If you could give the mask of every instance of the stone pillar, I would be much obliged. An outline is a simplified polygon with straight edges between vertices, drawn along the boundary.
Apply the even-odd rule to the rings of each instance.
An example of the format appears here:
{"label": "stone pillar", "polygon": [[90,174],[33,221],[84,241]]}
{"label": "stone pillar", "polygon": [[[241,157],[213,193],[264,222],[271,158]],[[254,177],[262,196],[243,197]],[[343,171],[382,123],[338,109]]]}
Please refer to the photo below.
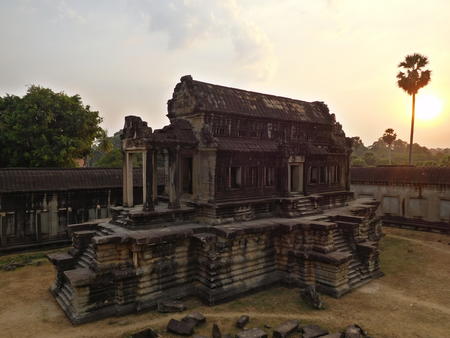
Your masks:
{"label": "stone pillar", "polygon": [[143,153],[143,163],[145,163],[143,166],[143,174],[145,178],[143,184],[143,190],[145,191],[144,196],[145,200],[144,201],[144,208],[143,206],[144,211],[154,211],[153,198],[154,168],[154,150],[149,150]]}
{"label": "stone pillar", "polygon": [[133,207],[133,173],[132,154],[124,150],[123,173],[123,207]]}
{"label": "stone pillar", "polygon": [[147,169],[147,152],[142,152],[142,197],[143,197],[142,201],[144,209],[145,209],[145,207],[147,199],[147,191],[146,187],[147,175],[146,167]]}
{"label": "stone pillar", "polygon": [[164,193],[165,195],[169,195],[170,178],[169,165],[169,157],[167,149],[164,149],[163,151],[164,165]]}
{"label": "stone pillar", "polygon": [[[7,224],[6,223],[6,217],[6,213],[0,213],[0,244],[3,248],[4,247],[7,245],[7,237],[6,232],[7,234],[6,228]],[[5,218],[5,224],[3,224],[3,218]]]}
{"label": "stone pillar", "polygon": [[179,176],[179,149],[170,149],[169,152],[169,200],[168,209],[176,209],[180,207],[179,196],[180,187],[179,185],[180,181]]}
{"label": "stone pillar", "polygon": [[153,204],[156,205],[158,204],[158,190],[157,192],[158,184],[158,178],[157,161],[157,157],[158,153],[155,149],[155,151],[153,151],[153,161],[152,159],[153,165],[153,185],[152,183],[153,190],[152,194],[153,198]]}

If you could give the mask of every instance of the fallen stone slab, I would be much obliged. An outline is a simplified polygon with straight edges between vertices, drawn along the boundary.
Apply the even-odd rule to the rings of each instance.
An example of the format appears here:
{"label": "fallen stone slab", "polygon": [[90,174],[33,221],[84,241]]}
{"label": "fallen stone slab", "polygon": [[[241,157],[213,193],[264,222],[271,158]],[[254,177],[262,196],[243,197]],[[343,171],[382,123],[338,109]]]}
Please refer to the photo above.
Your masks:
{"label": "fallen stone slab", "polygon": [[276,338],[283,338],[287,337],[298,329],[299,324],[299,320],[289,320],[284,322],[275,328],[273,332],[273,337]]}
{"label": "fallen stone slab", "polygon": [[333,334],[329,334],[319,337],[322,338],[341,338],[342,336],[342,334],[340,333],[331,333]]}
{"label": "fallen stone slab", "polygon": [[167,300],[165,301],[159,301],[157,304],[157,308],[158,312],[164,313],[181,312],[187,309],[186,308],[185,306],[182,302],[178,301],[171,300]]}
{"label": "fallen stone slab", "polygon": [[315,338],[324,336],[330,333],[326,330],[317,325],[307,325],[302,328],[303,336],[303,338]]}
{"label": "fallen stone slab", "polygon": [[176,334],[189,336],[193,334],[195,323],[191,321],[180,321],[173,319],[171,319],[168,324],[167,327],[167,331],[171,332]]}
{"label": "fallen stone slab", "polygon": [[195,321],[196,324],[195,325],[197,326],[204,323],[206,320],[205,316],[199,312],[192,312],[185,316],[182,320],[191,320]]}
{"label": "fallen stone slab", "polygon": [[248,315],[243,315],[237,320],[236,325],[236,327],[243,329],[248,322],[249,322],[250,318]]}
{"label": "fallen stone slab", "polygon": [[212,338],[222,338],[222,335],[220,329],[218,325],[214,323],[212,329]]}
{"label": "fallen stone slab", "polygon": [[156,338],[160,336],[157,333],[157,332],[150,328],[151,329],[148,329],[135,333],[131,335],[131,338]]}
{"label": "fallen stone slab", "polygon": [[344,330],[344,331],[342,335],[343,338],[360,338],[369,337],[368,334],[358,325],[354,324],[349,326]]}
{"label": "fallen stone slab", "polygon": [[306,304],[307,302],[307,304],[315,309],[324,309],[324,305],[321,299],[320,294],[316,291],[315,286],[309,286],[300,292],[301,297]]}
{"label": "fallen stone slab", "polygon": [[242,331],[238,332],[236,336],[238,338],[266,338],[268,337],[267,333],[263,330],[259,328],[252,328]]}

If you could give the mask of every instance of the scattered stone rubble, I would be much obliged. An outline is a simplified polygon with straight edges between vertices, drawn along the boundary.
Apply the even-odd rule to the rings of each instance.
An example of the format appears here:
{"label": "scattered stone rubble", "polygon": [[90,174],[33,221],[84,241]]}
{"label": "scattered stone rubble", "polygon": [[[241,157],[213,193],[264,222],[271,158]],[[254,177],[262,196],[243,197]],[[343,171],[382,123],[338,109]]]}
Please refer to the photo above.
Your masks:
{"label": "scattered stone rubble", "polygon": [[[299,320],[287,320],[272,330],[266,330],[271,327],[264,324],[264,329],[256,327],[241,330],[234,335],[228,334],[222,334],[220,327],[215,323],[212,325],[211,338],[266,338],[270,337],[277,338],[299,337],[306,338],[370,338],[367,332],[358,325],[355,324],[347,326],[342,332],[332,333],[317,325],[300,325]],[[206,322],[205,316],[198,312],[193,312],[180,320],[170,319],[166,328],[167,332],[182,336],[189,336],[193,338],[206,338],[206,337],[195,333],[195,328]],[[165,335],[160,335],[155,331],[151,329],[147,329],[130,336],[133,338],[151,338],[162,337]],[[246,315],[240,317],[235,324],[240,323],[241,329],[249,322],[250,318]]]}

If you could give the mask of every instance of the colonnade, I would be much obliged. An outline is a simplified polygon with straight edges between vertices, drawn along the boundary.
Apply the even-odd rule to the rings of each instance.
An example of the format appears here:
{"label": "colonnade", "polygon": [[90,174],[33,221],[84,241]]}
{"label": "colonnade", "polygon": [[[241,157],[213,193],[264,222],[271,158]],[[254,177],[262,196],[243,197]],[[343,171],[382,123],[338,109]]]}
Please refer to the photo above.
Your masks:
{"label": "colonnade", "polygon": [[158,154],[162,154],[164,159],[164,172],[167,179],[165,183],[166,189],[165,189],[169,196],[168,209],[176,209],[180,207],[181,178],[180,167],[180,150],[178,145],[176,148],[152,149],[127,149],[123,151],[124,158],[123,161],[123,207],[134,207],[133,194],[133,156],[137,154],[142,154],[143,209],[143,211],[154,211],[155,207],[158,203],[157,188],[158,181],[157,158]]}

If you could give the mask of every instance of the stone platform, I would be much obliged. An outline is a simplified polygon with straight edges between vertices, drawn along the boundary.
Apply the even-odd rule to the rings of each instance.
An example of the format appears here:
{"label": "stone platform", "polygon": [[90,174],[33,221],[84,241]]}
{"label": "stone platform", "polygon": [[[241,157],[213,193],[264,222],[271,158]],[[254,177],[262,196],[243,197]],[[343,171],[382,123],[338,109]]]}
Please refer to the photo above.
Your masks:
{"label": "stone platform", "polygon": [[378,243],[381,235],[380,221],[374,217],[378,203],[369,199],[358,199],[344,207],[325,210],[321,213],[297,218],[270,218],[213,226],[186,222],[182,224],[148,229],[125,227],[113,222],[81,227],[71,226],[73,248],[66,254],[51,254],[47,256],[55,266],[58,275],[50,290],[73,324],[77,324],[154,308],[159,300],[197,296],[210,306],[277,283],[295,287],[315,286],[318,291],[335,297],[339,297],[372,279],[380,276]]}

